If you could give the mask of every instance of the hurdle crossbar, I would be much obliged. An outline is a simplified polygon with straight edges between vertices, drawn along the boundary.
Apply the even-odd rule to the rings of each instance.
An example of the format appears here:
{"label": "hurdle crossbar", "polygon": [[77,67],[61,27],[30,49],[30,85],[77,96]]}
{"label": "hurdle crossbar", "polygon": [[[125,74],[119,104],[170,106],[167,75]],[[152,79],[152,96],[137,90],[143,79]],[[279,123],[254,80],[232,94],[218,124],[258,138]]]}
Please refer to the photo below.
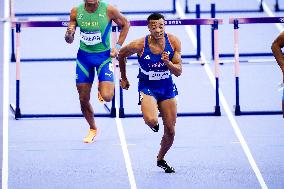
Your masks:
{"label": "hurdle crossbar", "polygon": [[235,115],[267,115],[282,114],[282,111],[241,111],[240,103],[239,98],[240,98],[239,91],[239,81],[240,65],[239,56],[240,58],[239,49],[239,36],[238,34],[239,24],[248,24],[269,23],[283,23],[284,21],[284,17],[256,17],[251,18],[230,18],[229,21],[230,24],[233,24],[234,28],[234,57],[235,59],[234,64],[235,80],[236,98],[235,111]]}
{"label": "hurdle crossbar", "polygon": [[[205,14],[210,14],[211,12],[211,15],[213,10],[216,13],[248,13],[259,12],[263,12],[263,0],[261,0],[257,8],[258,9],[234,9],[220,10],[212,9],[212,3],[211,5],[211,9],[209,10],[201,10],[200,13]],[[188,3],[189,5],[188,1],[190,0],[185,0],[185,13],[192,14],[190,13],[195,13],[195,11],[191,11],[189,6]],[[215,3],[214,6],[215,8]]]}
{"label": "hurdle crossbar", "polygon": [[[176,115],[180,117],[185,116],[221,116],[220,106],[219,101],[219,77],[220,73],[219,64],[218,41],[218,25],[223,23],[223,19],[187,19],[183,21],[185,22],[179,22],[178,25],[211,25],[214,29],[214,36],[216,40],[215,43],[215,60],[214,58],[215,72],[214,70],[215,76],[215,104],[214,111],[212,112],[186,112],[180,113],[179,111]],[[144,116],[140,113],[136,114],[137,113],[125,113],[124,109],[123,90],[120,86],[120,99],[119,116],[120,118],[133,117],[140,117]]]}

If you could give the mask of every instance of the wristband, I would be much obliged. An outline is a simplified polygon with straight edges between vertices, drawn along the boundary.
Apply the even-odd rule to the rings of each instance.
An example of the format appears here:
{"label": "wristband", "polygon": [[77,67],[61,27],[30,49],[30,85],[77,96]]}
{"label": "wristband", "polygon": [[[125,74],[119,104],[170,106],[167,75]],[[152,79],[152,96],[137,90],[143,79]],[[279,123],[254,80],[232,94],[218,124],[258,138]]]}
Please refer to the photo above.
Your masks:
{"label": "wristband", "polygon": [[121,49],[121,45],[120,45],[116,43],[115,47],[118,51],[119,50]]}

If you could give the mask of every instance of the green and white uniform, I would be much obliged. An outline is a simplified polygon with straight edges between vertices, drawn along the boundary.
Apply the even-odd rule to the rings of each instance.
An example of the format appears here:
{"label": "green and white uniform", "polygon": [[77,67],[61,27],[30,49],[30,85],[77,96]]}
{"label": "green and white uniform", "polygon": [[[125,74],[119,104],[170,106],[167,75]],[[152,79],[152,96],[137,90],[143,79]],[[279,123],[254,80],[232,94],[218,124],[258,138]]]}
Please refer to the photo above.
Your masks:
{"label": "green and white uniform", "polygon": [[76,83],[92,83],[94,79],[95,73],[95,67],[97,72],[99,81],[113,81],[113,70],[111,62],[110,51],[110,34],[112,26],[112,21],[108,19],[107,12],[107,8],[108,4],[99,0],[99,5],[97,9],[94,13],[90,13],[85,10],[85,4],[80,4],[77,8],[77,16],[76,18],[77,24],[80,29],[80,47],[78,51],[76,63],[77,63],[76,74]]}

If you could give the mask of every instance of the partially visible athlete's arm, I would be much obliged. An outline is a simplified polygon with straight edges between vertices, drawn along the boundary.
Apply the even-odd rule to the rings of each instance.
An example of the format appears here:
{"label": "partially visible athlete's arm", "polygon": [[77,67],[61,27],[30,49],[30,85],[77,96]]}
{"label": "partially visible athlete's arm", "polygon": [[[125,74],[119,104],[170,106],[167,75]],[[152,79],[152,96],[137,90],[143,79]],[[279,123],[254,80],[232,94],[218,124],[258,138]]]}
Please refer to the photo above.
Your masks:
{"label": "partially visible athlete's arm", "polygon": [[284,32],[282,32],[274,41],[272,44],[271,48],[274,56],[283,74],[283,84],[284,82],[284,57],[281,49],[284,47]]}
{"label": "partially visible athlete's arm", "polygon": [[141,54],[142,51],[144,47],[144,38],[140,38],[142,39],[138,39],[131,42],[127,45],[121,48],[121,49],[118,56],[119,65],[121,76],[121,84],[122,88],[127,89],[129,88],[129,83],[127,79],[126,70],[126,65],[127,57],[128,57],[136,53]]}
{"label": "partially visible athlete's arm", "polygon": [[119,44],[121,46],[124,42],[126,38],[127,34],[129,30],[130,25],[128,21],[124,15],[122,15],[118,9],[111,5],[109,5],[108,8],[108,15],[109,19],[114,21],[118,26],[122,28],[118,39],[117,44]]}
{"label": "partially visible athlete's arm", "polygon": [[65,41],[70,44],[73,42],[74,38],[74,36],[76,28],[77,23],[76,19],[77,13],[77,9],[75,8],[74,7],[71,11],[70,16],[70,20],[68,25],[67,30],[65,34]]}
{"label": "partially visible athlete's arm", "polygon": [[170,34],[168,36],[174,51],[174,55],[171,62],[169,59],[169,56],[166,51],[162,53],[162,59],[167,66],[171,73],[178,77],[179,76],[180,76],[182,72],[182,68],[181,51],[181,44],[180,40],[176,37]]}

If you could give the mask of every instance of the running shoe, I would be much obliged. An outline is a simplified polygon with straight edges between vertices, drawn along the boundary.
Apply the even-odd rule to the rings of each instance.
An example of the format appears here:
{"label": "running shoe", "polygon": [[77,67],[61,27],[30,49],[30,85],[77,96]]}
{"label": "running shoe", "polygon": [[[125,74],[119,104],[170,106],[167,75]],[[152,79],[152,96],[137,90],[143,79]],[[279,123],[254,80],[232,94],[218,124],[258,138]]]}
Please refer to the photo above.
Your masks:
{"label": "running shoe", "polygon": [[88,135],[84,138],[83,142],[84,140],[84,143],[90,143],[94,142],[94,137],[96,136],[97,132],[97,130],[91,129],[90,128]]}
{"label": "running shoe", "polygon": [[163,170],[164,168],[165,173],[175,173],[175,169],[174,168],[169,166],[165,160],[158,160],[157,162],[157,166],[162,168]]}
{"label": "running shoe", "polygon": [[159,130],[159,124],[155,125],[154,127],[150,127],[154,132],[158,132]]}

